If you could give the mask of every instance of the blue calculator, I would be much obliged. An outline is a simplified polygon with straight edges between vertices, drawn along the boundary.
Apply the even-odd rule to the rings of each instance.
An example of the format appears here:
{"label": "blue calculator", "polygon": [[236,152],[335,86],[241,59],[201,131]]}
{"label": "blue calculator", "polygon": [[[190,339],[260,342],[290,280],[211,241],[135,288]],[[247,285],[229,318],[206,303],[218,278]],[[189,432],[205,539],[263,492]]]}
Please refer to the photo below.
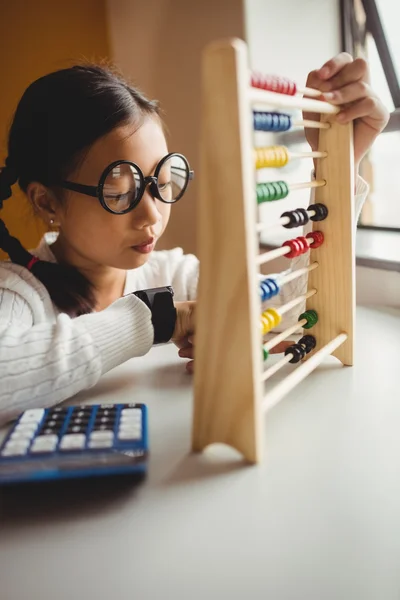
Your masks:
{"label": "blue calculator", "polygon": [[130,474],[145,475],[148,455],[148,438],[147,407],[142,404],[129,404],[110,404],[88,405],[28,410],[21,414],[0,447],[0,485],[98,476]]}

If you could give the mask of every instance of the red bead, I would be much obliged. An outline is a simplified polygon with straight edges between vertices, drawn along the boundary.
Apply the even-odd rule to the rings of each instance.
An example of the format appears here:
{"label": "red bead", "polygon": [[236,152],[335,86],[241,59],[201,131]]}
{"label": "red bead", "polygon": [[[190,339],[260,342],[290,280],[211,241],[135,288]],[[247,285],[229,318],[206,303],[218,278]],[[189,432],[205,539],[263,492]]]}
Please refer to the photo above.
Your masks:
{"label": "red bead", "polygon": [[315,249],[321,246],[324,242],[324,234],[320,231],[315,231],[307,234],[306,237],[313,240],[313,241],[310,245],[311,248]]}
{"label": "red bead", "polygon": [[301,254],[305,253],[308,251],[309,245],[306,238],[304,236],[300,236],[296,238],[298,241],[300,245],[301,249]]}
{"label": "red bead", "polygon": [[268,75],[262,75],[258,73],[253,72],[251,76],[251,83],[252,87],[254,87],[277,93],[289,95],[295,95],[297,90],[296,84],[288,79],[276,76]]}

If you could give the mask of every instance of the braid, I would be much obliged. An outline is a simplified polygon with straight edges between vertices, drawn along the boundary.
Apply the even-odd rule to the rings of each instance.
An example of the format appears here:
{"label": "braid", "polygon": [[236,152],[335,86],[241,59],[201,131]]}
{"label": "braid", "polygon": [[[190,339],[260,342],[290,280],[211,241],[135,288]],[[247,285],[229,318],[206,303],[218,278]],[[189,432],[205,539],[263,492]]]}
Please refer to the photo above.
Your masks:
{"label": "braid", "polygon": [[[91,312],[95,305],[94,289],[92,285],[76,268],[65,265],[39,260],[26,250],[18,239],[10,235],[4,221],[0,219],[0,248],[7,253],[12,262],[29,269],[46,288],[53,302],[61,311],[73,316],[77,316]],[[7,166],[0,171],[0,208],[2,208],[3,201],[11,197],[12,193],[11,187],[18,179],[17,174],[9,168],[6,161]]]}

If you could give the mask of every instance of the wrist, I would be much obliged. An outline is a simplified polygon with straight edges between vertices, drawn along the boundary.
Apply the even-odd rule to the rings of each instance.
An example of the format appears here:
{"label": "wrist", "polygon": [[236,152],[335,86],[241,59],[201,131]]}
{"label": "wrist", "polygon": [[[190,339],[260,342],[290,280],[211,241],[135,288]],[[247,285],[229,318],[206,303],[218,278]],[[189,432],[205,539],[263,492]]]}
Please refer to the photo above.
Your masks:
{"label": "wrist", "polygon": [[174,293],[172,287],[166,286],[167,287],[153,288],[134,292],[135,295],[147,305],[151,312],[151,318],[154,331],[154,337],[153,344],[158,344],[170,342],[176,329],[177,317],[177,312],[173,300]]}

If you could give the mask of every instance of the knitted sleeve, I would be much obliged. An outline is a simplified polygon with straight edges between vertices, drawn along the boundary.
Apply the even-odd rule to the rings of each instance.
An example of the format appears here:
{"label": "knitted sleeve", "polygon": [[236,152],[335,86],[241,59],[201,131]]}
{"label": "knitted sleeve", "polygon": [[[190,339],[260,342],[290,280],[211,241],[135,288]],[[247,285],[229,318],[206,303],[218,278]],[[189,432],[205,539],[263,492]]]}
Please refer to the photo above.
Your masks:
{"label": "knitted sleeve", "polygon": [[72,319],[64,314],[47,316],[36,323],[34,316],[36,309],[35,302],[41,302],[35,295],[22,295],[13,290],[0,287],[0,420],[4,421],[31,407],[47,407],[63,401],[77,393],[94,385],[104,373],[131,358],[148,353],[153,341],[153,331],[149,309],[135,295],[122,298],[103,311]]}

